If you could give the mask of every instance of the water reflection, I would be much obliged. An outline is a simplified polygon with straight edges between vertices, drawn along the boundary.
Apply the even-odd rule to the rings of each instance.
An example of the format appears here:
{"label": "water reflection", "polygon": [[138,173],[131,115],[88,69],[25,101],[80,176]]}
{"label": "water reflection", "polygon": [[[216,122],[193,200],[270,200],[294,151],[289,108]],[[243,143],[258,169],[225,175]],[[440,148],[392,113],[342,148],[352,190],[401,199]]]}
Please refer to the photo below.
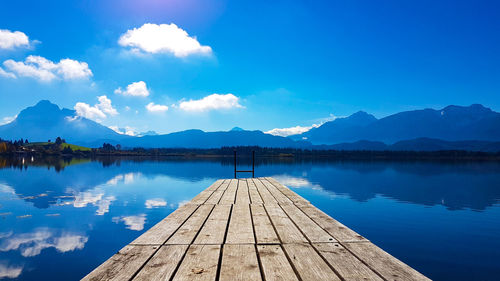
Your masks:
{"label": "water reflection", "polygon": [[[0,272],[0,278],[17,278],[23,280],[77,280],[118,250],[211,184],[215,179],[232,177],[232,159],[112,158],[94,159],[38,159],[0,158]],[[424,162],[372,162],[301,159],[257,159],[256,176],[272,176],[282,183],[290,187],[328,213],[389,250],[400,258],[437,279],[472,279],[470,274],[449,276],[439,270],[454,262],[454,256],[444,251],[424,254],[410,245],[422,243],[430,244],[441,241],[436,247],[455,247],[450,243],[474,239],[480,245],[500,240],[499,212],[500,184],[500,164],[489,162],[482,163]],[[487,251],[492,245],[477,248],[469,252],[479,251],[491,261],[500,261],[499,256]],[[462,257],[461,262],[469,262],[464,268],[471,272],[479,270],[472,261]],[[483,264],[482,280],[487,280],[494,269]],[[242,157],[238,165],[243,169],[251,163]],[[450,242],[440,240],[435,237],[447,237]],[[468,230],[456,230],[457,226],[462,226]],[[399,242],[403,236],[409,243]],[[60,268],[54,268],[53,264],[58,264]]]}

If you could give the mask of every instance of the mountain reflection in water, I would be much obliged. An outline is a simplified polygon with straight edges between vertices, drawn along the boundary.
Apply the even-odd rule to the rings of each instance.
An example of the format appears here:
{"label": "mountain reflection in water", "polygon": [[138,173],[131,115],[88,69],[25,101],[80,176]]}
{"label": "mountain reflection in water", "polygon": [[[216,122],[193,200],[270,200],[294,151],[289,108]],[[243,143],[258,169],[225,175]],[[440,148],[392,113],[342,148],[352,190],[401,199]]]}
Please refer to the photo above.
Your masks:
{"label": "mountain reflection in water", "polygon": [[[77,280],[129,242],[207,187],[218,178],[229,178],[233,176],[232,158],[187,159],[183,158],[108,158],[95,159],[29,158],[0,158],[0,278],[17,278],[21,280]],[[272,176],[298,193],[326,212],[431,278],[443,280],[494,280],[499,273],[500,254],[494,248],[500,248],[499,202],[500,196],[500,162],[437,162],[337,161],[325,159],[256,158],[256,176]],[[475,240],[474,246],[463,246],[458,252],[457,243]],[[241,158],[238,165],[243,169],[250,164],[249,159]]]}

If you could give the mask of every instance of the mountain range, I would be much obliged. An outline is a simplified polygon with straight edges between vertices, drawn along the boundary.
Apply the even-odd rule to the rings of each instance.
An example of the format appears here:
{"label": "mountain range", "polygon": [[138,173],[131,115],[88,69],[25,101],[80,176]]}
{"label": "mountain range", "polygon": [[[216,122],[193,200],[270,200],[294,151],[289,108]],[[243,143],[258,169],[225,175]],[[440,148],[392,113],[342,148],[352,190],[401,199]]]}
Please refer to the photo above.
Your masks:
{"label": "mountain range", "polygon": [[440,110],[428,109],[400,112],[380,119],[361,111],[344,118],[338,118],[302,134],[285,137],[270,135],[258,130],[250,131],[236,127],[229,131],[207,132],[200,130],[188,130],[168,134],[158,135],[154,132],[148,132],[138,136],[130,136],[122,134],[91,120],[78,116],[74,110],[61,108],[45,99],[33,106],[26,108],[19,113],[15,120],[0,127],[0,139],[27,139],[31,142],[53,140],[59,136],[74,144],[92,147],[99,147],[105,142],[113,144],[120,144],[124,147],[216,148],[227,146],[250,146],[350,150],[469,150],[478,151],[500,151],[500,113],[478,104],[465,107],[451,105]]}
{"label": "mountain range", "polygon": [[290,137],[296,140],[300,139],[309,141],[314,144],[333,144],[345,142],[354,142],[363,140],[378,141],[389,144],[404,140],[420,138],[430,138],[451,141],[477,140],[484,141],[500,141],[500,113],[494,111],[479,104],[475,104],[466,107],[451,105],[439,110],[429,109],[418,110],[401,112],[379,119],[365,112],[360,111],[346,118],[338,118],[302,134]]}

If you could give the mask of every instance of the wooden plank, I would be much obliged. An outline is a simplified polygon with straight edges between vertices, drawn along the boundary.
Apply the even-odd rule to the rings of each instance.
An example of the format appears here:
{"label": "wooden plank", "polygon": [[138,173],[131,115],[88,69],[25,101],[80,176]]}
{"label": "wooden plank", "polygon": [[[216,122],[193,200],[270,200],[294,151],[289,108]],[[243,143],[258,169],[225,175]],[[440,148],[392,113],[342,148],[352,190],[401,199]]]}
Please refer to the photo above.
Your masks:
{"label": "wooden plank", "polygon": [[198,205],[190,204],[185,204],[176,210],[164,219],[133,241],[130,245],[161,245],[185,222],[198,207]]}
{"label": "wooden plank", "polygon": [[268,181],[265,179],[257,179],[260,180],[263,184],[275,198],[278,203],[281,204],[293,204],[293,202],[280,191],[272,184]]}
{"label": "wooden plank", "polygon": [[285,205],[281,205],[282,209],[286,212],[289,217],[298,227],[304,235],[308,238],[310,242],[338,242],[334,238],[319,226],[306,215],[295,205],[283,204]]}
{"label": "wooden plank", "polygon": [[218,204],[229,184],[231,180],[225,180],[218,188],[217,190],[213,192],[211,196],[209,197],[205,203],[206,204]]}
{"label": "wooden plank", "polygon": [[283,246],[290,259],[302,281],[315,280],[341,280],[323,259],[321,258],[310,244],[284,244]]}
{"label": "wooden plank", "polygon": [[250,244],[243,244],[237,245],[225,244],[223,248],[223,254],[219,280],[225,281],[240,280],[262,280],[258,262],[256,253],[255,246]]}
{"label": "wooden plank", "polygon": [[380,281],[384,280],[381,278],[373,271],[346,249],[338,243],[317,243],[312,246],[317,249],[320,254],[336,271],[345,281],[357,281],[372,280]]}
{"label": "wooden plank", "polygon": [[143,265],[153,254],[159,246],[135,246],[127,245],[117,253],[86,276],[81,280],[86,281],[111,280],[129,280]]}
{"label": "wooden plank", "polygon": [[185,257],[173,279],[175,281],[183,281],[190,280],[188,281],[198,280],[202,281],[207,280],[215,280],[218,264],[220,252],[220,245],[190,245]]}
{"label": "wooden plank", "polygon": [[309,204],[310,202],[300,196],[289,188],[280,183],[275,179],[271,177],[267,177],[264,179],[266,179],[271,183],[294,203],[303,204]]}
{"label": "wooden plank", "polygon": [[279,205],[264,205],[267,212],[273,224],[282,243],[303,243],[308,242],[307,240],[284,212]]}
{"label": "wooden plank", "polygon": [[238,188],[237,190],[235,204],[250,204],[250,200],[248,187],[247,182],[246,180],[240,180],[242,179],[238,180]]}
{"label": "wooden plank", "polygon": [[238,181],[237,179],[231,179],[229,185],[222,196],[221,201],[220,199],[219,204],[234,204],[235,200],[236,193],[237,189]]}
{"label": "wooden plank", "polygon": [[201,228],[206,219],[209,215],[214,205],[200,205],[199,207],[193,214],[168,240],[165,244],[190,244],[193,240]]}
{"label": "wooden plank", "polygon": [[225,243],[228,244],[234,244],[255,243],[252,222],[249,205],[247,204],[234,204],[233,207],[230,220]]}
{"label": "wooden plank", "polygon": [[263,202],[261,197],[257,189],[253,180],[251,179],[247,179],[247,182],[249,190],[249,194],[251,201],[252,204],[262,204]]}
{"label": "wooden plank", "polygon": [[352,252],[372,269],[388,280],[392,280],[396,281],[403,280],[430,280],[419,272],[389,254],[372,243],[366,242],[368,243],[342,243],[346,248]]}
{"label": "wooden plank", "polygon": [[146,264],[139,272],[133,280],[138,281],[159,281],[168,280],[172,277],[174,272],[187,250],[189,246],[187,245],[163,245],[156,253]]}
{"label": "wooden plank", "polygon": [[261,197],[264,204],[276,204],[278,203],[274,197],[267,189],[262,183],[260,180],[256,179],[252,179]]}
{"label": "wooden plank", "polygon": [[280,243],[279,239],[264,208],[261,204],[251,204],[251,210],[254,228],[256,239],[257,244],[273,244]]}
{"label": "wooden plank", "polygon": [[311,204],[305,205],[297,205],[302,211],[331,235],[339,242],[351,242],[368,241],[368,240],[354,231],[348,228],[341,223],[334,219],[329,216]]}
{"label": "wooden plank", "polygon": [[210,186],[206,189],[201,192],[191,200],[191,203],[196,204],[203,204],[223,182],[223,180],[218,180],[215,182]]}
{"label": "wooden plank", "polygon": [[283,251],[280,245],[257,245],[257,250],[259,254],[259,258],[261,262],[263,274],[266,281],[299,281],[293,269]]}
{"label": "wooden plank", "polygon": [[228,225],[229,218],[231,211],[231,205],[215,205],[213,210],[197,237],[194,244],[223,244],[224,240],[225,233]]}

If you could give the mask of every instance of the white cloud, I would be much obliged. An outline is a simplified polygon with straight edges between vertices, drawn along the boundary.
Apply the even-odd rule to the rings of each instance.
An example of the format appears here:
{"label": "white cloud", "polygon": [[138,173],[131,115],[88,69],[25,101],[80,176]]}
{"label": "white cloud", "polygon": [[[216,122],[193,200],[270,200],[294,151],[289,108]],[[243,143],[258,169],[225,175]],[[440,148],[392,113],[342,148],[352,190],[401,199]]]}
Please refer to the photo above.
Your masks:
{"label": "white cloud", "polygon": [[19,31],[15,31],[13,32],[9,30],[4,29],[0,29],[0,49],[12,49],[20,47],[29,48],[30,44],[28,36],[24,33]]}
{"label": "white cloud", "polygon": [[146,109],[150,112],[156,113],[163,112],[167,111],[168,110],[168,106],[164,105],[155,104],[152,102],[146,105]]}
{"label": "white cloud", "polygon": [[95,211],[97,215],[103,215],[109,212],[109,207],[112,202],[116,200],[116,196],[104,196],[104,192],[100,189],[96,188],[96,189],[89,190],[84,192],[80,192],[76,194],[72,205],[76,208],[81,208],[85,207],[90,204],[99,208]]}
{"label": "white cloud", "polygon": [[138,134],[135,128],[127,126],[124,127],[126,128],[120,128],[117,126],[109,126],[109,128],[120,134],[125,135],[133,136],[137,136]]}
{"label": "white cloud", "polygon": [[211,47],[207,46],[203,46],[197,41],[196,37],[190,37],[188,33],[174,24],[157,24],[145,23],[142,27],[129,30],[121,36],[118,42],[121,46],[130,47],[135,51],[142,51],[148,53],[170,53],[177,57],[186,57],[195,54],[201,54],[208,55],[212,53]]}
{"label": "white cloud", "polygon": [[0,264],[0,279],[5,278],[17,278],[21,273],[23,269],[23,266],[11,266],[3,264]]}
{"label": "white cloud", "polygon": [[77,115],[93,120],[100,122],[104,119],[109,115],[113,116],[118,114],[117,110],[112,106],[111,100],[105,96],[99,96],[98,99],[99,103],[93,106],[82,102],[78,102],[74,107],[76,111]]}
{"label": "white cloud", "polygon": [[313,124],[312,126],[298,126],[287,128],[277,128],[264,132],[272,135],[286,137],[292,135],[301,134],[308,131],[313,128],[319,127],[321,125],[317,124]]}
{"label": "white cloud", "polygon": [[146,214],[139,214],[141,215],[131,216],[114,217],[113,216],[112,221],[116,223],[123,222],[127,227],[125,228],[132,230],[139,231],[143,230],[146,219]]}
{"label": "white cloud", "polygon": [[313,124],[310,126],[298,126],[286,128],[276,128],[265,132],[265,133],[277,136],[287,137],[288,136],[300,134],[304,133],[314,128],[320,127],[322,125],[326,122],[336,119],[336,118],[332,113],[329,117],[316,120],[319,124]]}
{"label": "white cloud", "polygon": [[14,74],[9,72],[7,72],[2,68],[0,66],[0,77],[12,78],[14,79],[18,77]]}
{"label": "white cloud", "polygon": [[244,108],[239,102],[239,98],[232,94],[217,94],[215,93],[198,100],[181,101],[179,105],[179,108],[185,111],[196,112],[200,112],[212,110],[228,109],[235,108]]}
{"label": "white cloud", "polygon": [[152,198],[154,199],[150,199],[146,200],[145,205],[147,209],[151,209],[157,207],[162,207],[167,205],[167,203],[164,199],[160,198]]}
{"label": "white cloud", "polygon": [[125,184],[130,184],[134,182],[136,178],[141,176],[143,174],[139,173],[128,173],[126,174],[121,174],[114,177],[106,182],[107,185],[111,185],[115,186],[116,185],[120,182],[122,182]]}
{"label": "white cloud", "polygon": [[64,252],[73,251],[77,249],[83,249],[88,239],[86,236],[71,234],[66,233],[58,236],[51,230],[43,228],[44,229],[39,229],[32,233],[25,233],[12,236],[4,239],[0,245],[0,251],[4,252],[12,250],[19,250],[22,256],[27,257],[31,257],[39,255],[43,249],[49,248],[53,247],[60,252]]}
{"label": "white cloud", "polygon": [[6,69],[10,71],[11,74],[17,74],[17,76],[29,77],[37,79],[45,82],[49,82],[55,79],[69,80],[84,79],[93,76],[92,72],[89,68],[87,63],[69,59],[62,59],[57,64],[41,56],[33,56],[31,55],[26,58],[24,62],[11,60],[7,60],[3,63]]}
{"label": "white cloud", "polygon": [[17,115],[13,116],[9,116],[2,118],[2,122],[0,122],[0,125],[4,125],[10,123],[16,119],[17,117]]}
{"label": "white cloud", "polygon": [[117,88],[114,92],[116,94],[121,94],[127,96],[145,97],[149,96],[149,90],[148,90],[145,82],[143,81],[138,81],[140,82],[135,82],[128,85],[125,91],[122,90],[121,87]]}
{"label": "white cloud", "polygon": [[286,186],[297,188],[311,188],[317,190],[323,190],[323,189],[320,185],[312,183],[308,180],[305,178],[296,177],[287,175],[277,175],[272,177],[274,178],[282,184]]}

